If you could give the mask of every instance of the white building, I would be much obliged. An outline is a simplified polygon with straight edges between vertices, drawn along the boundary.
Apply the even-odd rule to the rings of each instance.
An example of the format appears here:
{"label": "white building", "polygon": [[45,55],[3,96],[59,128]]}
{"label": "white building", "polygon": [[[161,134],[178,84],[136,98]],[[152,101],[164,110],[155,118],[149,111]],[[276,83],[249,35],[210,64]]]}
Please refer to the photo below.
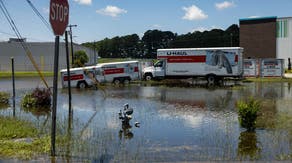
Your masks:
{"label": "white building", "polygon": [[244,52],[245,58],[269,58],[284,59],[285,69],[288,65],[288,58],[292,59],[292,17],[284,17],[270,16],[272,17],[267,17],[247,18],[239,20],[240,24],[240,47],[244,47]]}
{"label": "white building", "polygon": [[277,36],[276,43],[276,54],[277,54],[276,58],[283,59],[285,60],[285,67],[289,66],[288,65],[288,58],[290,58],[292,63],[292,17],[284,17],[282,18],[277,18],[276,26],[277,31],[276,32]]}
{"label": "white building", "polygon": [[[14,39],[10,39],[10,41],[6,42],[0,42],[0,71],[11,71],[11,57],[14,57],[15,71],[35,71],[33,65],[29,59],[26,53],[22,47],[20,42],[15,41]],[[39,67],[43,71],[53,71],[54,60],[55,42],[26,42],[32,54],[34,59]],[[89,58],[89,62],[87,64],[91,65],[95,63],[93,59],[97,56],[97,52],[95,56],[94,50],[74,43],[73,48],[74,51],[83,50],[85,51]],[[65,43],[60,41],[59,54],[59,69],[66,68],[66,56]],[[72,59],[71,55],[70,46],[70,42],[69,44],[70,64]]]}

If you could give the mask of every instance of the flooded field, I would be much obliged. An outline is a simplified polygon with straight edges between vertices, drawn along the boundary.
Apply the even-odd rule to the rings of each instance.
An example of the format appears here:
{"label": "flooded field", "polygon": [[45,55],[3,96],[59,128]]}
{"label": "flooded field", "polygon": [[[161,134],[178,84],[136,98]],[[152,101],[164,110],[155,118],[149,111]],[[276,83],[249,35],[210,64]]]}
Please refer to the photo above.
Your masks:
{"label": "flooded field", "polygon": [[[84,90],[72,89],[72,96],[73,115],[69,119],[68,110],[68,95],[66,89],[59,89],[57,113],[57,134],[70,136],[66,145],[56,147],[58,157],[67,160],[76,160],[94,162],[104,161],[109,162],[173,162],[217,160],[229,161],[234,160],[292,160],[292,91],[289,83],[242,83],[242,87],[233,87],[211,89],[203,88],[188,88],[157,86],[146,86],[134,85],[115,87],[108,87],[105,94],[98,90]],[[51,112],[43,113],[26,111],[20,108],[19,103],[24,93],[36,87],[37,83],[31,83],[29,79],[22,79],[25,85],[18,84],[15,114],[12,107],[0,109],[0,115],[9,115],[32,120],[38,128],[50,134],[51,118]],[[247,132],[239,126],[236,104],[237,100],[252,96],[262,101],[262,110],[258,120],[256,132]],[[134,111],[129,126],[123,126],[118,114],[127,102]],[[10,81],[0,80],[1,90],[11,92]],[[140,126],[136,127],[134,122],[139,122]]]}

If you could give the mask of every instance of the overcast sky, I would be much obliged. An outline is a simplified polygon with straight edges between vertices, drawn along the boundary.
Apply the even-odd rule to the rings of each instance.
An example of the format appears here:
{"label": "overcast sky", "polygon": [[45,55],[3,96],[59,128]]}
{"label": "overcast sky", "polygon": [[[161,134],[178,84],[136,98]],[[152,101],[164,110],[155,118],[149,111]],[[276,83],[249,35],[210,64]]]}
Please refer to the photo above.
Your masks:
{"label": "overcast sky", "polygon": [[[240,18],[263,17],[268,17],[272,16],[283,17],[291,17],[292,0],[201,0],[69,0],[70,10],[70,15],[69,24],[75,24],[78,26],[73,28],[73,40],[78,43],[97,41],[107,38],[111,38],[117,36],[122,36],[135,33],[142,37],[144,32],[150,29],[168,30],[180,34],[185,34],[189,32],[208,30],[215,28],[225,29],[234,24],[238,24]],[[54,41],[54,35],[42,22],[33,11],[28,4],[26,0],[2,0],[18,28],[22,36],[27,38],[30,41]],[[6,41],[10,37],[14,37],[14,33],[1,10],[0,17],[0,41]],[[30,0],[47,21],[49,23],[49,0]]]}

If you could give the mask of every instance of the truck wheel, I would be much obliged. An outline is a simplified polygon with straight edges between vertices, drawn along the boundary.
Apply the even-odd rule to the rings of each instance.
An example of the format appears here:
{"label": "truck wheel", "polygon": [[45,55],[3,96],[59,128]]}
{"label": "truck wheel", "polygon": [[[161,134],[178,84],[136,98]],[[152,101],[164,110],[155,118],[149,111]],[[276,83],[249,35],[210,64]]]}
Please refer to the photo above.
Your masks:
{"label": "truck wheel", "polygon": [[222,81],[225,79],[221,78],[218,78],[220,79],[217,79],[216,83],[220,86],[222,86],[224,82]]}
{"label": "truck wheel", "polygon": [[113,83],[116,85],[118,85],[122,82],[118,79],[114,79]]}
{"label": "truck wheel", "polygon": [[130,82],[130,80],[128,79],[124,79],[123,83],[125,84],[129,84]]}
{"label": "truck wheel", "polygon": [[145,76],[145,80],[148,81],[152,80],[152,75],[150,74],[146,74]]}
{"label": "truck wheel", "polygon": [[207,80],[208,84],[214,84],[215,82],[215,76],[213,75],[209,75],[208,77],[207,75]]}
{"label": "truck wheel", "polygon": [[85,81],[82,81],[78,83],[77,87],[81,89],[83,89],[87,87],[87,85]]}

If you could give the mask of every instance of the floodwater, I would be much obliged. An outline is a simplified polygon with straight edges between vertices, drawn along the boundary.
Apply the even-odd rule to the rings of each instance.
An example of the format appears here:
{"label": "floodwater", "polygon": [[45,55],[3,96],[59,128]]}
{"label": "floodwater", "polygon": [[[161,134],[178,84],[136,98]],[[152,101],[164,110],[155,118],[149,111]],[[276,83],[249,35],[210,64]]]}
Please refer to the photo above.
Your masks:
{"label": "floodwater", "polygon": [[[68,110],[68,95],[66,89],[59,89],[58,95],[57,118],[57,134],[69,136],[68,142],[64,145],[56,146],[58,157],[67,161],[110,162],[172,162],[205,161],[210,160],[215,161],[254,160],[268,161],[279,160],[286,160],[291,161],[292,157],[292,93],[290,83],[242,83],[242,86],[209,89],[205,88],[190,88],[155,86],[146,86],[134,85],[115,87],[107,87],[105,94],[98,90],[72,90],[72,98],[73,114],[69,117]],[[38,128],[50,134],[51,118],[50,113],[31,112],[20,109],[19,104],[24,93],[42,84],[31,79],[19,79],[17,88],[16,109],[14,113],[11,107],[0,110],[0,114],[15,116],[32,120]],[[236,104],[238,100],[253,96],[262,101],[262,111],[257,123],[257,128],[255,132],[247,132],[239,126]],[[130,126],[123,126],[119,118],[118,114],[126,102],[134,109]],[[12,92],[9,81],[0,79],[0,91]],[[134,126],[135,122],[140,122],[140,127]]]}

